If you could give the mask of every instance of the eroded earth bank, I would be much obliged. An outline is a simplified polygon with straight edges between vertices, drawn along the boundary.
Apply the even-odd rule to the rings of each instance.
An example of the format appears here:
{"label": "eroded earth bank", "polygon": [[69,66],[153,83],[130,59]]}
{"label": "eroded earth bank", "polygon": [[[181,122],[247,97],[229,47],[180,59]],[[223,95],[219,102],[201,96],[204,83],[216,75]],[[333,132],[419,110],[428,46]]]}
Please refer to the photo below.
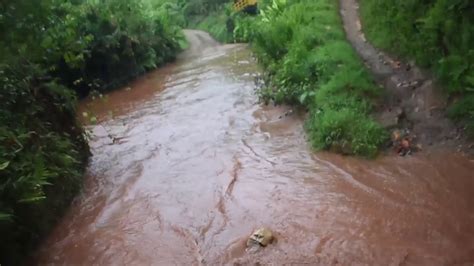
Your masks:
{"label": "eroded earth bank", "polygon": [[[104,98],[83,102],[81,109],[97,116],[98,124],[89,126],[93,156],[90,162],[84,191],[61,222],[39,250],[34,262],[62,265],[217,265],[225,264],[322,265],[471,265],[474,261],[474,162],[456,153],[421,152],[409,157],[390,155],[371,161],[325,153],[313,153],[306,142],[301,115],[296,112],[285,116],[289,108],[264,106],[257,103],[254,80],[259,71],[246,45],[219,45],[204,32],[186,31],[191,47],[175,64],[149,74]],[[246,252],[245,244],[248,236],[261,225],[270,228],[276,236],[276,242],[257,252]]]}

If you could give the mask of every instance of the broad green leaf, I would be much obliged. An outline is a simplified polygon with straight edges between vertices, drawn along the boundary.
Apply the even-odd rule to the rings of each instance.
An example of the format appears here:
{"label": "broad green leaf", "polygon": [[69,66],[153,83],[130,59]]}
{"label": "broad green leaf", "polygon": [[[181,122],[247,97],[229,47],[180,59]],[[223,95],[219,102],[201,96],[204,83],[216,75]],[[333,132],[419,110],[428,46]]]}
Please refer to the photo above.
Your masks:
{"label": "broad green leaf", "polygon": [[305,104],[304,103],[308,95],[308,92],[307,91],[305,92],[304,93],[300,95],[299,100],[301,104]]}
{"label": "broad green leaf", "polygon": [[90,122],[94,124],[98,123],[97,122],[97,117],[94,116],[90,118]]}
{"label": "broad green leaf", "polygon": [[0,221],[10,221],[13,216],[10,214],[0,212]]}
{"label": "broad green leaf", "polygon": [[1,164],[0,165],[0,170],[4,170],[9,166],[10,162],[11,161],[7,161]]}
{"label": "broad green leaf", "polygon": [[43,196],[34,196],[36,197],[32,197],[24,199],[19,200],[20,203],[28,203],[40,201],[45,199],[47,197]]}

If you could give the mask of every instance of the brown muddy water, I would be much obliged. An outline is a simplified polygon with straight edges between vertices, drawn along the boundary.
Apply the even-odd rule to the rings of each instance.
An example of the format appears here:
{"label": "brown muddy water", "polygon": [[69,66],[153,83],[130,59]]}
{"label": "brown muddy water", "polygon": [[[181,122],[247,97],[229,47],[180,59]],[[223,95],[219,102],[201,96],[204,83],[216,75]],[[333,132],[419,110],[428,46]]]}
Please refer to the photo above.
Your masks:
{"label": "brown muddy water", "polygon": [[[383,156],[373,161],[311,151],[305,139],[302,117],[297,114],[283,116],[288,107],[263,107],[256,101],[254,77],[260,71],[245,45],[219,45],[206,34],[198,31],[187,31],[192,47],[180,57],[177,63],[147,75],[123,89],[111,93],[102,99],[82,102],[81,110],[97,115],[99,124],[90,126],[92,155],[86,178],[85,189],[64,218],[38,251],[34,264],[74,265],[473,265],[474,259],[474,162],[460,155],[424,152],[409,157]],[[256,252],[246,252],[245,243],[252,231],[263,226],[271,229],[277,237],[274,243]]]}

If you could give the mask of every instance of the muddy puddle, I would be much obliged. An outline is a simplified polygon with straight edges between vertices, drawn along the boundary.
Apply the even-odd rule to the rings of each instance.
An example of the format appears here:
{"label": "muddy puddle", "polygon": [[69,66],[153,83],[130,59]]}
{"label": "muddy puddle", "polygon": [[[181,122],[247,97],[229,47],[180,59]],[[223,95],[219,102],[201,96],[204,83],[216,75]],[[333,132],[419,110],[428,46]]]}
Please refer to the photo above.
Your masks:
{"label": "muddy puddle", "polygon": [[[149,74],[121,90],[113,92],[101,99],[85,101],[80,108],[97,117],[98,125],[89,125],[92,153],[84,191],[61,222],[38,251],[34,263],[63,265],[473,265],[474,257],[474,162],[460,155],[424,152],[405,157],[385,156],[373,161],[312,152],[305,139],[302,118],[297,112],[284,116],[290,109],[283,107],[264,107],[257,103],[254,79],[259,70],[245,45],[219,45],[203,32],[188,31],[192,46],[175,64]],[[246,252],[245,245],[248,236],[256,229],[263,226],[271,228],[277,241],[258,252]]]}

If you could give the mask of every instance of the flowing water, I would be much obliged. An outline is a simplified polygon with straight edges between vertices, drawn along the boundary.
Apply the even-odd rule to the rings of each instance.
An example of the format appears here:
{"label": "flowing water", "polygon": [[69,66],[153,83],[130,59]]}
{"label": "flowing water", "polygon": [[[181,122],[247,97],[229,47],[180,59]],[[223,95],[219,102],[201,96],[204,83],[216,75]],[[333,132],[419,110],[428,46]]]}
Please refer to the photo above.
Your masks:
{"label": "flowing water", "polygon": [[[246,45],[219,45],[206,34],[198,31],[187,31],[192,47],[173,64],[146,75],[123,89],[111,93],[103,98],[83,102],[81,109],[97,116],[99,124],[89,126],[93,154],[88,170],[84,191],[61,222],[38,251],[35,263],[62,265],[367,265],[472,265],[474,260],[474,162],[461,155],[423,152],[409,157],[384,156],[372,161],[311,151],[305,138],[302,121],[304,114],[289,112],[287,107],[266,107],[257,103],[254,80],[259,69]],[[271,229],[277,237],[275,243],[256,252],[246,251],[245,242],[252,231],[263,226]]]}

